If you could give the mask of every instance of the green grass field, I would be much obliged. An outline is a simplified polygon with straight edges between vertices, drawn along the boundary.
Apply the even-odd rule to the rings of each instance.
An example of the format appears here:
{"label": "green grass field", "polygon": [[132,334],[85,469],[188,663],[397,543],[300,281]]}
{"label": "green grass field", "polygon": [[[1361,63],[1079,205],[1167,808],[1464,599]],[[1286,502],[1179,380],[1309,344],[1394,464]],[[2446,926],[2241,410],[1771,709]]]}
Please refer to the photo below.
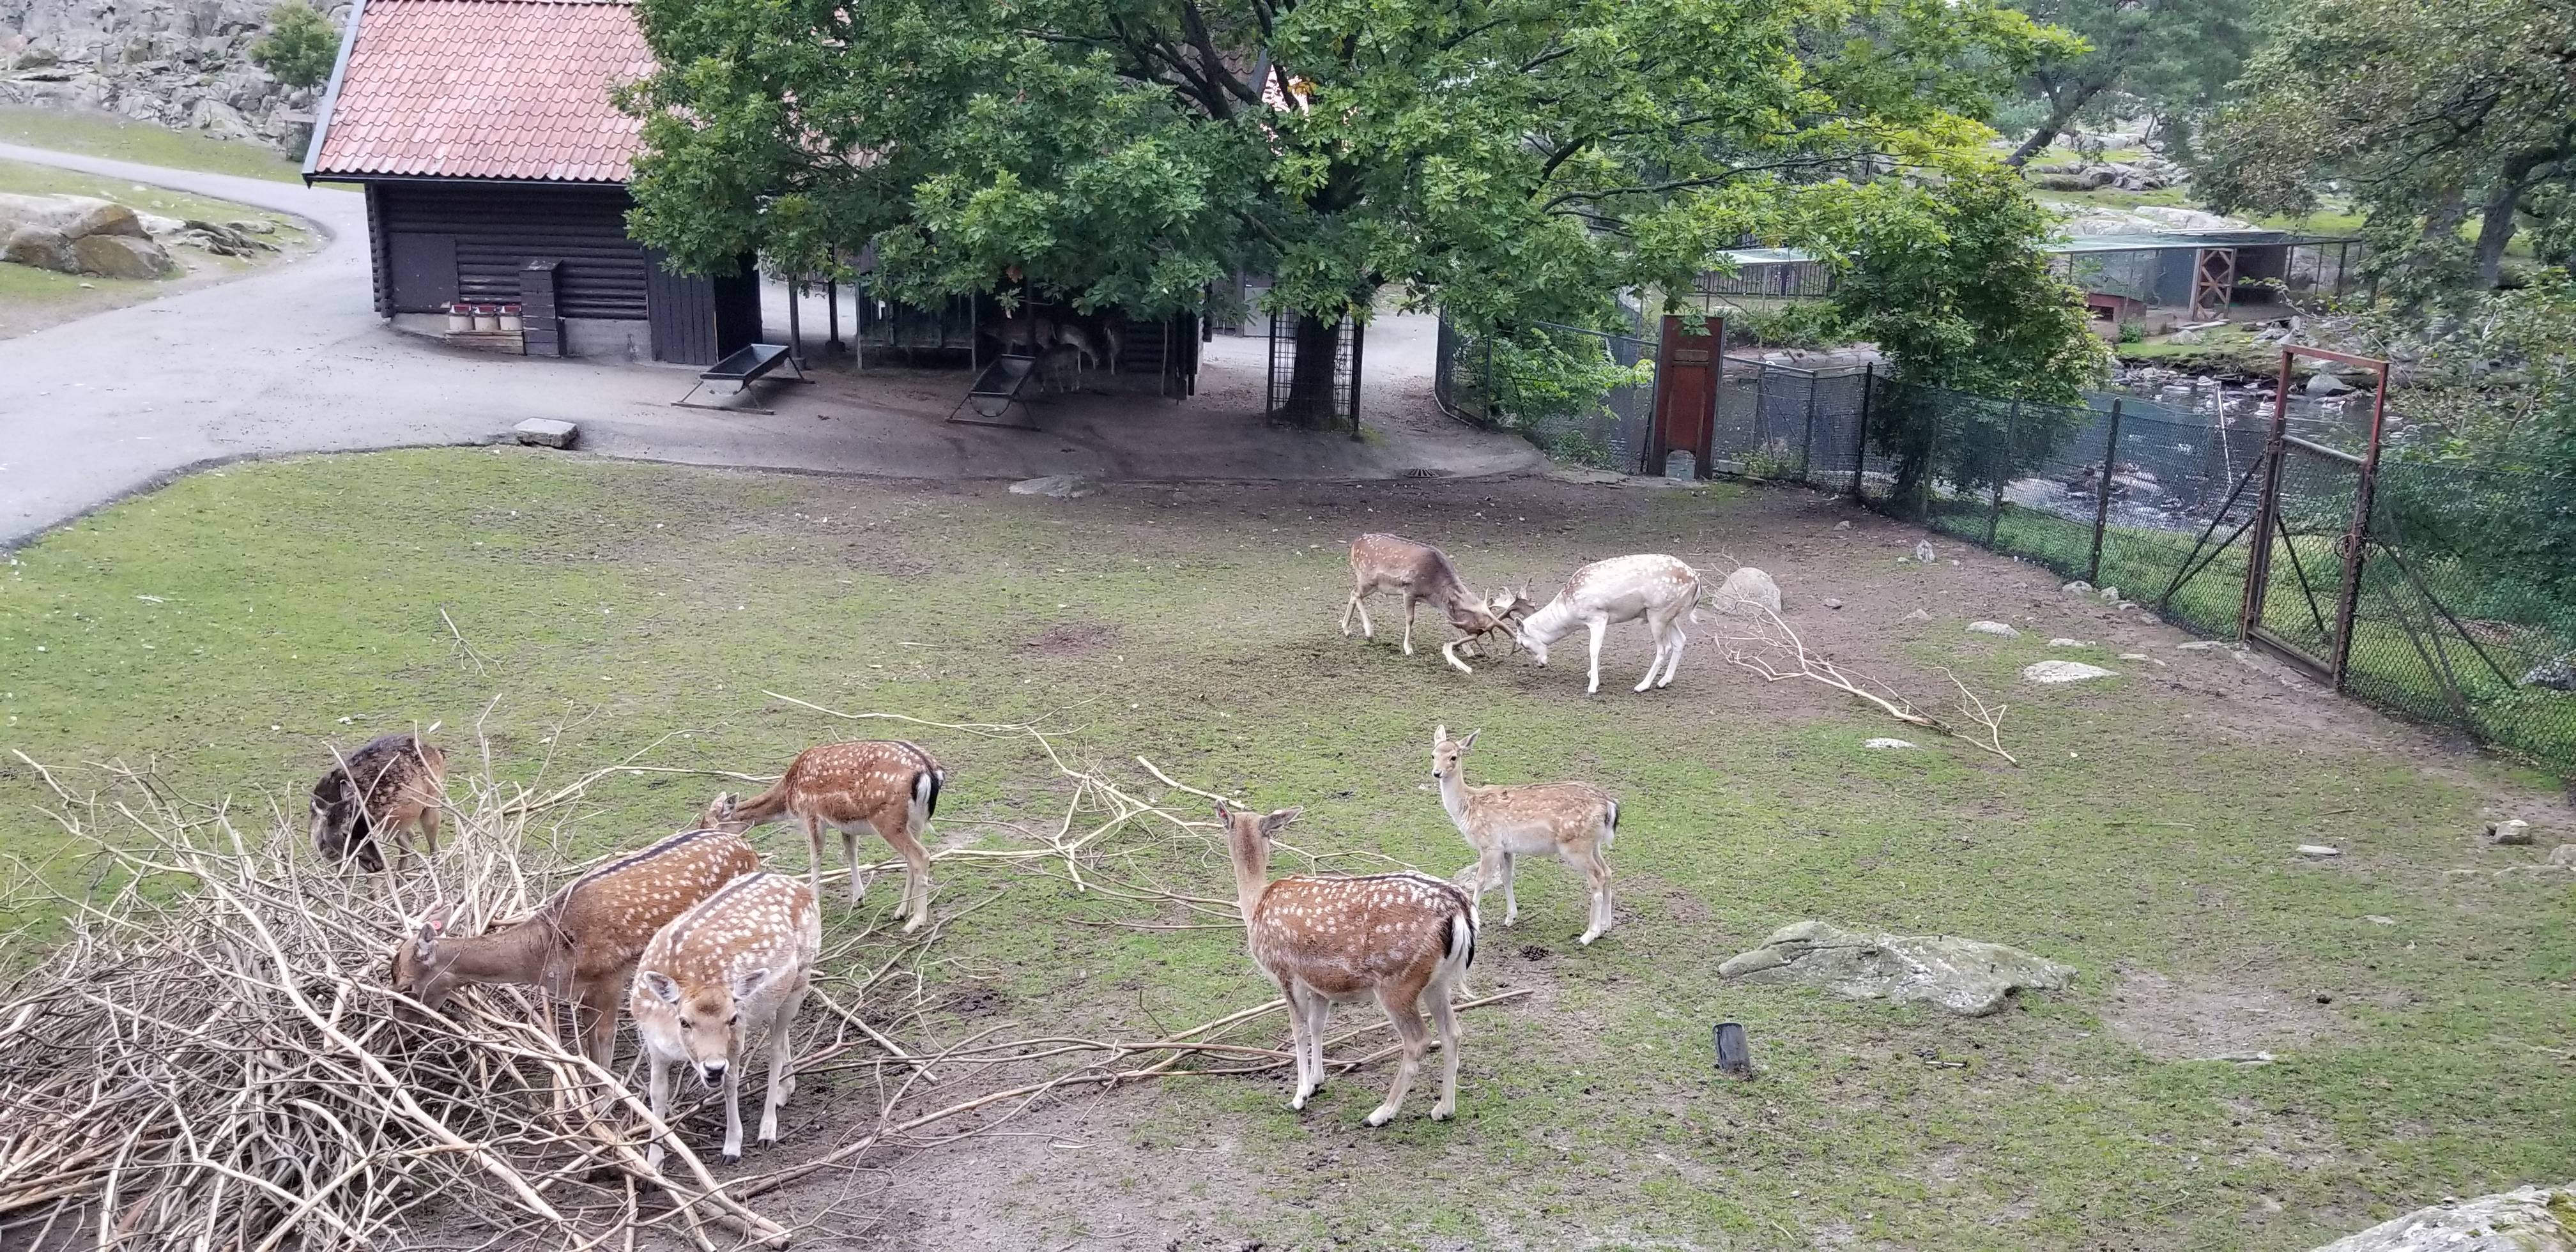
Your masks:
{"label": "green grass field", "polygon": [[270,148],[246,142],[222,140],[201,133],[180,131],[104,113],[0,104],[0,142],[169,167],[292,182],[300,179],[300,165]]}
{"label": "green grass field", "polygon": [[[2052,574],[1973,552],[1936,569],[1893,563],[1919,534],[1791,491],[1594,489],[1549,481],[1121,487],[1078,502],[1008,496],[997,487],[767,475],[598,461],[515,449],[400,452],[231,466],[113,506],[0,560],[0,846],[82,881],[24,753],[81,789],[103,785],[93,761],[147,766],[178,796],[295,813],[332,745],[434,721],[463,774],[479,723],[506,778],[556,778],[624,760],[772,774],[806,744],[865,732],[761,693],[950,722],[1041,722],[1075,758],[1163,795],[1128,759],[1141,752],[1192,785],[1307,811],[1291,838],[1311,853],[1364,852],[1447,874],[1468,855],[1427,786],[1430,725],[1486,730],[1469,770],[1478,782],[1587,777],[1622,797],[1618,929],[1582,950],[1579,878],[1560,866],[1525,863],[1516,930],[1490,897],[1477,990],[1529,989],[1524,1002],[1468,1013],[1459,1119],[1431,1124],[1425,1086],[1392,1127],[1360,1129],[1388,1070],[1365,1068],[1292,1114],[1284,1078],[1185,1079],[1035,1114],[1036,1138],[974,1140],[891,1165],[888,1240],[981,1234],[986,1246],[2303,1249],[2435,1199],[2565,1179],[2576,1138],[2566,987],[2576,968],[2566,872],[2476,838],[2486,810],[2555,811],[2541,780],[2422,739],[2055,594]],[[1928,698],[1948,689],[1936,665],[2009,704],[2016,769],[1796,684],[1763,685],[1724,664],[1702,626],[1673,689],[1629,694],[1645,650],[1621,627],[1597,698],[1584,698],[1572,640],[1549,670],[1512,658],[1465,678],[1423,655],[1342,638],[1333,625],[1348,583],[1339,541],[1375,528],[1441,541],[1479,584],[1533,578],[1542,597],[1579,561],[1636,549],[1761,563],[1789,590],[1791,622],[1837,656]],[[990,1023],[1141,1038],[1267,999],[1234,930],[1135,931],[1077,923],[1158,917],[1010,865],[942,863],[941,910],[972,908],[929,953],[922,1016],[889,1015],[929,1047]],[[1721,960],[1808,916],[2010,943],[2078,967],[2077,985],[1980,1020],[1718,979]],[[977,838],[976,819],[1052,820],[1065,793],[1025,744],[919,730],[952,769],[942,833]],[[573,828],[587,851],[633,845],[688,824],[714,780],[613,776]],[[798,1094],[790,1146],[812,1147],[873,1116],[873,1087],[823,1080]],[[1713,1076],[1708,1033],[1722,1019],[1746,1024],[1763,1077],[1739,1086]],[[2018,668],[2049,656],[2099,660],[2123,676],[2067,689],[2020,683]],[[1137,871],[1222,897],[1221,859],[1167,849]],[[1965,619],[2002,614],[2024,625],[2013,642],[1962,633]],[[804,851],[774,826],[762,839],[795,869]],[[1894,732],[1927,750],[1867,751],[1861,740]],[[896,894],[882,881],[858,917],[883,918]],[[2342,847],[2331,863],[2294,855],[2306,841]],[[2272,1064],[2208,1059],[2263,1048]]]}

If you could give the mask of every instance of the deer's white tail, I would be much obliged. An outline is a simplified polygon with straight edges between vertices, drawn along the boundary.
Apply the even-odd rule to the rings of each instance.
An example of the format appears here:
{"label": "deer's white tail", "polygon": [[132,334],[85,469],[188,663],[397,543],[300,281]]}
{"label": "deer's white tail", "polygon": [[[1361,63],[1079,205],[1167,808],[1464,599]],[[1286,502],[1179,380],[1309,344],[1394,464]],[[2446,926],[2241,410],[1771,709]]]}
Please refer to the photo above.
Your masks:
{"label": "deer's white tail", "polygon": [[935,813],[936,804],[944,779],[940,770],[926,769],[916,775],[911,790],[908,818],[908,826],[917,836],[927,829],[928,822]]}
{"label": "deer's white tail", "polygon": [[1466,909],[1452,915],[1446,937],[1444,957],[1435,968],[1430,984],[1436,987],[1453,987],[1459,985],[1473,961],[1480,926],[1471,902]]}
{"label": "deer's white tail", "polygon": [[1608,850],[1614,843],[1617,830],[1619,811],[1618,802],[1614,799],[1608,802],[1601,838],[1603,848]]}

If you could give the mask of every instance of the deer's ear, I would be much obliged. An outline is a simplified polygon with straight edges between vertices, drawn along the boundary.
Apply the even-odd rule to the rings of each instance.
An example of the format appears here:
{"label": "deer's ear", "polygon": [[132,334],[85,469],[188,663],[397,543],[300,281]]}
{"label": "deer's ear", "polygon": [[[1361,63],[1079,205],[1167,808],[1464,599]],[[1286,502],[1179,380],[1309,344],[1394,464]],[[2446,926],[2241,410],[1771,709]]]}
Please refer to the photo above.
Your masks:
{"label": "deer's ear", "polygon": [[1220,825],[1231,827],[1233,813],[1229,807],[1224,801],[1218,801],[1215,811]]}
{"label": "deer's ear", "polygon": [[1275,837],[1277,832],[1298,817],[1302,810],[1296,806],[1271,812],[1260,820],[1261,831],[1265,837]]}
{"label": "deer's ear", "polygon": [[774,977],[774,971],[764,965],[739,971],[735,974],[732,991],[737,1001],[750,997]]}
{"label": "deer's ear", "polygon": [[1445,724],[1437,724],[1434,731],[1434,743],[1435,747],[1444,742],[1449,738]]}
{"label": "deer's ear", "polygon": [[1481,734],[1481,728],[1470,732],[1463,741],[1459,742],[1458,748],[1462,753],[1472,749],[1473,744]]}
{"label": "deer's ear", "polygon": [[641,974],[638,984],[669,1006],[677,1006],[680,1001],[680,989],[672,979],[658,971],[647,971]]}

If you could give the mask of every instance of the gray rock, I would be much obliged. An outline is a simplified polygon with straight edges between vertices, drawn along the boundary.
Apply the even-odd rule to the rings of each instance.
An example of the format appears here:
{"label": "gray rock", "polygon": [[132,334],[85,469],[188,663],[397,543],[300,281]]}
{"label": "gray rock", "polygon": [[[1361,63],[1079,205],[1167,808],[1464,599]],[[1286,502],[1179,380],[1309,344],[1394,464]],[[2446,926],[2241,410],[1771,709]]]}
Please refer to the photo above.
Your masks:
{"label": "gray rock", "polygon": [[176,273],[180,268],[160,244],[149,239],[116,234],[89,234],[72,239],[72,248],[83,273],[123,279],[155,279]]}
{"label": "gray rock", "polygon": [[2562,691],[2576,692],[2576,653],[2570,653],[2533,668],[2520,678],[2520,686],[2539,687]]}
{"label": "gray rock", "polygon": [[1904,620],[1913,621],[1929,621],[1933,619],[1927,611],[1919,608],[1906,614]]}
{"label": "gray rock", "polygon": [[1936,560],[1935,551],[1928,541],[1918,541],[1913,551],[1913,558],[1918,563],[1928,565],[1934,564]]}
{"label": "gray rock", "polygon": [[2216,650],[2228,646],[2221,641],[2207,640],[2197,640],[2182,643],[2175,645],[2178,651],[2199,651]]}
{"label": "gray rock", "polygon": [[2106,586],[2099,589],[2097,593],[2099,599],[2105,603],[2118,604],[2122,599],[2120,591],[2116,586]]}
{"label": "gray rock", "polygon": [[2057,685],[2117,676],[2116,672],[2081,662],[2057,660],[2046,660],[2024,667],[2020,674],[2025,680],[2044,684]]}
{"label": "gray rock", "polygon": [[2342,854],[2339,848],[2326,845],[2304,844],[2298,845],[2297,850],[2300,855],[2317,859],[2338,857]]}
{"label": "gray rock", "polygon": [[2550,853],[2549,864],[2576,867],[2576,843],[2568,843],[2555,846]]}
{"label": "gray rock", "polygon": [[0,225],[34,225],[53,229],[74,240],[91,235],[120,235],[147,239],[148,233],[134,210],[109,200],[85,196],[0,194]]}
{"label": "gray rock", "polygon": [[2068,648],[2088,646],[2085,642],[2077,639],[2065,637],[2058,637],[2047,640],[2047,646],[2053,648]]}
{"label": "gray rock", "polygon": [[2010,996],[2021,989],[2056,990],[2070,985],[2075,969],[2002,945],[1943,935],[1913,936],[1849,931],[1822,920],[1808,919],[1776,930],[1757,948],[1727,960],[1720,968],[1721,977],[1809,984],[1853,999],[1883,999],[1896,1003],[1930,1003],[1955,1014],[1980,1017],[2000,1010]]}
{"label": "gray rock", "polygon": [[1828,610],[1838,610],[1844,607],[1844,602],[1837,598],[1826,597],[1819,601]]}
{"label": "gray rock", "polygon": [[1977,620],[1968,624],[1965,629],[1970,632],[1990,635],[2006,639],[2017,638],[2020,631],[2006,623],[1989,620]]}
{"label": "gray rock", "polygon": [[1034,495],[1052,498],[1077,498],[1093,494],[1097,488],[1090,480],[1078,475],[1048,476],[1015,482],[1008,489],[1013,494]]}
{"label": "gray rock", "polygon": [[1917,744],[1900,738],[1888,737],[1874,737],[1865,741],[1863,746],[1868,749],[1881,750],[1901,750],[1918,748]]}
{"label": "gray rock", "polygon": [[2310,396],[2328,396],[2350,391],[2351,387],[2333,374],[2325,371],[2319,371],[2308,378],[2302,389]]}
{"label": "gray rock", "polygon": [[561,449],[570,449],[578,438],[578,429],[576,423],[555,419],[531,418],[518,423],[512,430],[516,439],[520,444]]}
{"label": "gray rock", "polygon": [[80,261],[72,250],[71,241],[58,231],[41,226],[23,225],[9,231],[4,241],[0,241],[0,260],[60,273],[73,274],[80,272]]}
{"label": "gray rock", "polygon": [[2526,846],[2534,843],[2534,835],[2528,822],[2521,819],[2508,819],[2504,821],[2489,823],[2486,828],[2486,832],[2493,842],[2499,845]]}
{"label": "gray rock", "polygon": [[2090,583],[2082,580],[2074,580],[2063,585],[2061,591],[2066,594],[2075,595],[2088,595],[2093,593],[2095,589]]}
{"label": "gray rock", "polygon": [[2576,1183],[2558,1187],[2532,1186],[2466,1200],[2448,1200],[2406,1214],[2359,1233],[2319,1247],[2312,1252],[2576,1252]]}
{"label": "gray rock", "polygon": [[1711,598],[1710,603],[1721,612],[1750,615],[1757,609],[1765,609],[1777,614],[1782,608],[1781,593],[1775,581],[1764,571],[1751,567],[1742,567],[1733,571]]}

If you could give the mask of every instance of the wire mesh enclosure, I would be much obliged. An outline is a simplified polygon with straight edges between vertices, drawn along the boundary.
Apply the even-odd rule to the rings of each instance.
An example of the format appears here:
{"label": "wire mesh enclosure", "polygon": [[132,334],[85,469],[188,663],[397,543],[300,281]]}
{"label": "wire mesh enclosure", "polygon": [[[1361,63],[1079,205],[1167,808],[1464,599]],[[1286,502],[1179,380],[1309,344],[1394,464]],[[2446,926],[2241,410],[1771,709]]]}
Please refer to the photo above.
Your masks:
{"label": "wire mesh enclosure", "polygon": [[1346,428],[1358,438],[1360,383],[1365,326],[1346,316],[1334,323],[1294,312],[1276,312],[1269,319],[1267,409],[1269,416],[1319,429]]}
{"label": "wire mesh enclosure", "polygon": [[1540,322],[1511,336],[1479,335],[1453,325],[1444,317],[1439,324],[1434,377],[1434,397],[1447,414],[1477,427],[1516,431],[1557,459],[1628,473],[1648,472],[1642,462],[1652,420],[1654,363],[1659,347],[1653,340]]}

